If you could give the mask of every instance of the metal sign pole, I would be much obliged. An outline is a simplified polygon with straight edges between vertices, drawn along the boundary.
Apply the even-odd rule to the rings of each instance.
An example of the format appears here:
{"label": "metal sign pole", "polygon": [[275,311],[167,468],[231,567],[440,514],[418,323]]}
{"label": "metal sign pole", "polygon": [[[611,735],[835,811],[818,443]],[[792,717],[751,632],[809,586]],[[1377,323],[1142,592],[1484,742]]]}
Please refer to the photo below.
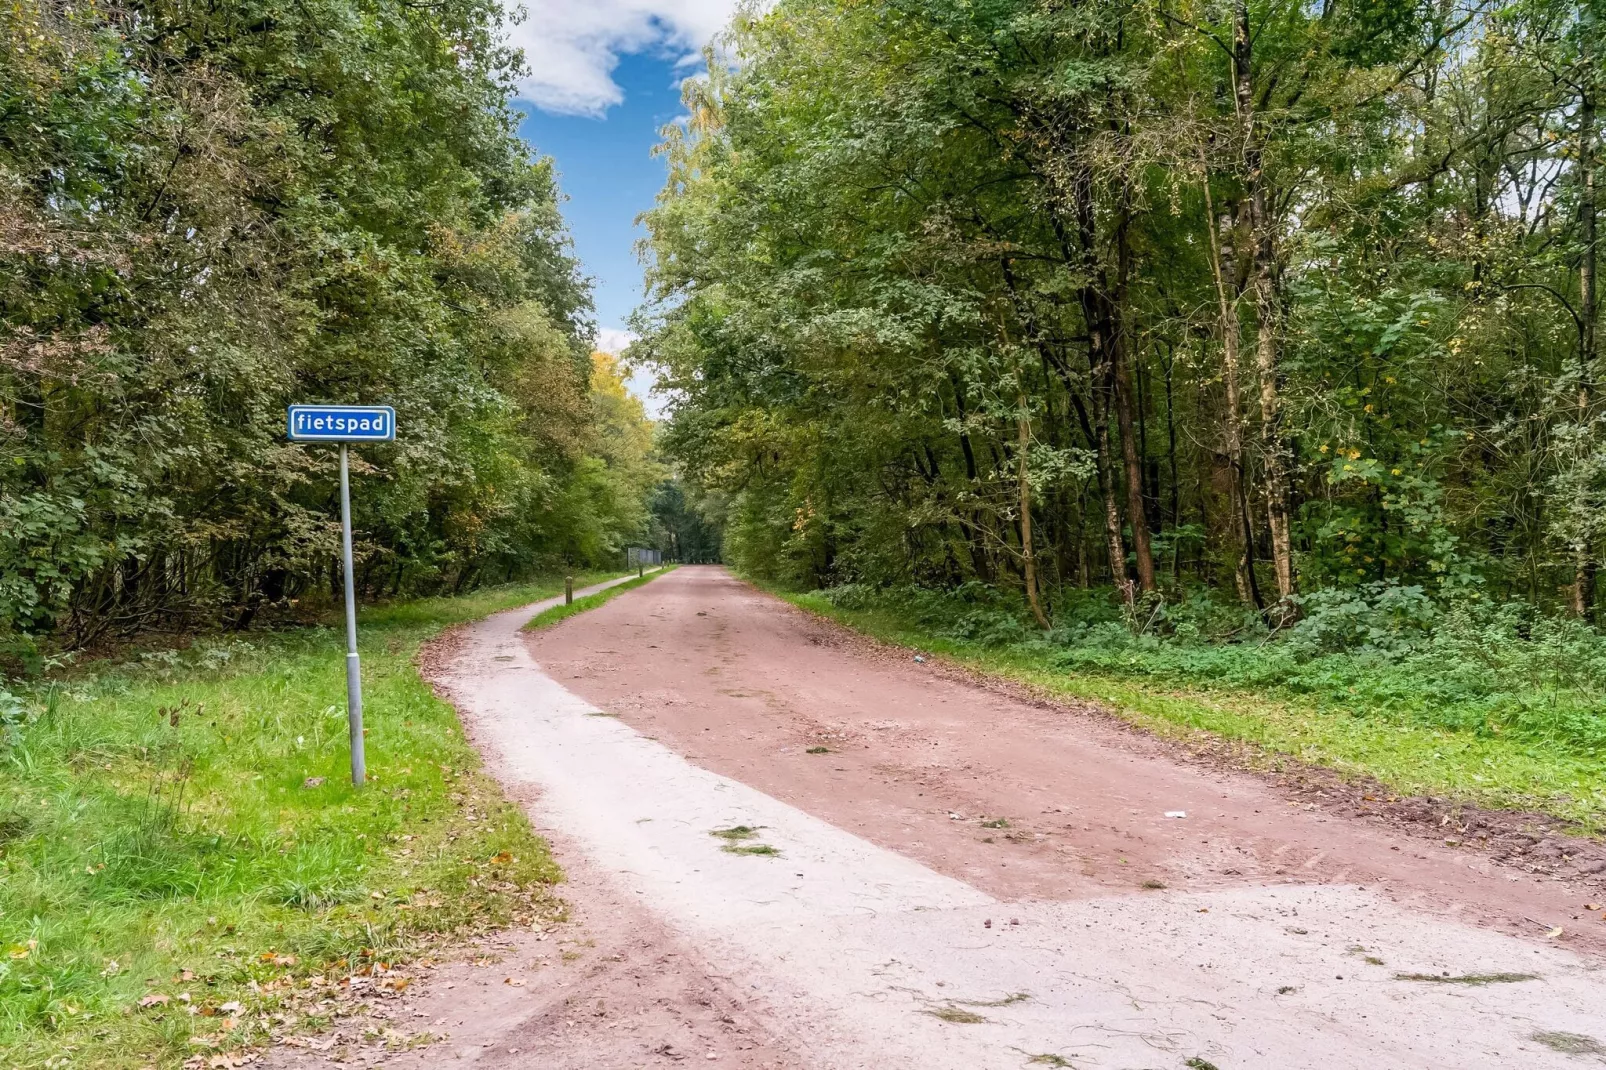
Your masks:
{"label": "metal sign pole", "polygon": [[381,405],[295,404],[287,408],[287,436],[291,442],[336,442],[340,444],[340,487],[342,530],[342,550],[347,640],[346,665],[352,782],[360,787],[366,778],[363,715],[356,622],[356,608],[348,449],[348,442],[383,443],[396,439],[396,412],[391,406]]}
{"label": "metal sign pole", "polygon": [[352,782],[357,787],[365,782],[365,752],[363,734],[363,718],[356,620],[348,457],[348,447],[343,441],[340,446],[340,459],[342,530],[342,547],[347,639],[346,665]]}

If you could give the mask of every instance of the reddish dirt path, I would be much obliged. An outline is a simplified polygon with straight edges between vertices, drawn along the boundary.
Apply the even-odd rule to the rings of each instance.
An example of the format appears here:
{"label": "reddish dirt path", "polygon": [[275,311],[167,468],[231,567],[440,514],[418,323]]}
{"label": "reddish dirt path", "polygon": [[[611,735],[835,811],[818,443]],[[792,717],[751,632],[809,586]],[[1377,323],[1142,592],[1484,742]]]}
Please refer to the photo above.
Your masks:
{"label": "reddish dirt path", "polygon": [[[721,969],[600,875],[552,829],[543,829],[564,861],[565,881],[560,890],[572,909],[565,923],[544,931],[513,929],[490,935],[458,949],[454,959],[429,971],[415,967],[408,976],[423,982],[396,999],[356,1004],[325,1036],[293,1037],[302,1047],[278,1047],[260,1066],[267,1070],[303,1070],[332,1066],[419,1070],[448,1065],[507,1070],[619,1070],[713,1063],[742,1070],[798,1070],[802,1065],[766,1029],[763,1015],[750,1008],[754,996],[725,981]],[[433,1041],[408,1052],[407,1037],[423,1034]],[[386,1044],[385,1031],[399,1033],[400,1044]]]}
{"label": "reddish dirt path", "polygon": [[966,683],[940,668],[876,646],[744,585],[719,568],[682,568],[637,592],[528,638],[534,658],[565,687],[714,772],[731,777],[1001,898],[1064,900],[1142,890],[1146,884],[1193,890],[1285,883],[1332,882],[1372,887],[1411,907],[1537,939],[1549,925],[1564,926],[1567,947],[1606,952],[1604,915],[1582,909],[1588,893],[1577,885],[1493,865],[1473,852],[1440,846],[1383,826],[1317,811],[1257,777],[1180,760],[1168,744],[1124,730],[1097,713],[1038,705]]}

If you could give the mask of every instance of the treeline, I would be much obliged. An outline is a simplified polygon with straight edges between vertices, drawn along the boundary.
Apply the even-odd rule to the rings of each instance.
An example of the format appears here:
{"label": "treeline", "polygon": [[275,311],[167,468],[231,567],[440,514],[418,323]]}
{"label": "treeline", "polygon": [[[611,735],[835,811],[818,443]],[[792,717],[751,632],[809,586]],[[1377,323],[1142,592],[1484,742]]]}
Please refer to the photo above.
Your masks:
{"label": "treeline", "polygon": [[286,443],[284,406],[305,401],[387,403],[398,410],[399,441],[353,452],[360,583],[369,595],[453,590],[563,561],[602,564],[646,528],[648,499],[661,476],[650,456],[650,429],[608,359],[593,364],[590,289],[570,251],[551,162],[532,159],[508,104],[521,58],[500,43],[502,8],[491,0],[248,0],[219,4],[191,0],[21,1],[0,7],[0,638],[14,650],[51,631],[76,644],[145,627],[248,622],[330,588],[338,579],[337,457],[333,448]]}
{"label": "treeline", "polygon": [[687,88],[690,122],[666,134],[671,179],[649,219],[653,293],[639,352],[658,361],[678,401],[666,445],[726,514],[726,556],[754,573],[797,584],[979,582],[1018,590],[1041,621],[1064,589],[1113,584],[1128,605],[1201,583],[1281,621],[1314,589],[1419,587],[1433,597],[1476,593],[1593,615],[1606,529],[1606,441],[1600,383],[1597,201],[1601,183],[1599,100],[1606,12],[1599,1],[1229,0],[785,0],[732,31],[732,58]]}

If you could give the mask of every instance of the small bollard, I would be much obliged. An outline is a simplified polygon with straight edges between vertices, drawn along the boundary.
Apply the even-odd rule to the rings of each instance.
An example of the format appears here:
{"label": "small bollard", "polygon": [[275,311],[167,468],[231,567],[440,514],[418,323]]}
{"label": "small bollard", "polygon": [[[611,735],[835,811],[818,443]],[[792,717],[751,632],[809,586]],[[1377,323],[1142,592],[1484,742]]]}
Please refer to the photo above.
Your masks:
{"label": "small bollard", "polygon": [[565,605],[569,605],[573,603],[573,576],[566,576],[564,589]]}

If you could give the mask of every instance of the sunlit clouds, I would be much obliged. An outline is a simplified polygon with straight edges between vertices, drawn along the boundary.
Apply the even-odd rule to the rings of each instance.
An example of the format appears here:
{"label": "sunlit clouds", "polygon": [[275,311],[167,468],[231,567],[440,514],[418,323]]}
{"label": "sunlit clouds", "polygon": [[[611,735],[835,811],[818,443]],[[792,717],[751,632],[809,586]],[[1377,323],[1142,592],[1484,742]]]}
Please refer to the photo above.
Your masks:
{"label": "sunlit clouds", "polygon": [[529,70],[520,82],[519,96],[552,113],[595,115],[620,102],[624,94],[612,76],[621,54],[657,50],[679,58],[692,58],[724,28],[740,4],[735,0],[527,0],[525,19],[509,27],[510,42],[523,49]]}

